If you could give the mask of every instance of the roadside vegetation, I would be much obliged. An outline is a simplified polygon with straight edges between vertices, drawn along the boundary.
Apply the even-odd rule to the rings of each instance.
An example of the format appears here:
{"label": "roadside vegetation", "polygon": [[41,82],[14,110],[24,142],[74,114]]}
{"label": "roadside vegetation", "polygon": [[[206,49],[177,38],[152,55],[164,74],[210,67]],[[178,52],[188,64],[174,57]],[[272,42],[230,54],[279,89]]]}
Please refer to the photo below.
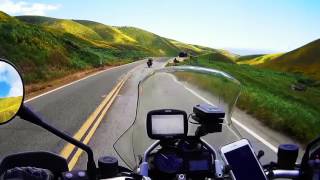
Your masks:
{"label": "roadside vegetation", "polygon": [[320,39],[318,39],[292,51],[291,52],[285,53],[271,61],[266,61],[265,63],[259,64],[256,66],[258,67],[271,69],[279,71],[289,72],[297,74],[302,74],[312,78],[316,80],[320,81],[320,50],[319,52],[320,46]]}
{"label": "roadside vegetation", "polygon": [[38,16],[22,16],[12,17],[0,11],[0,58],[4,58],[13,62],[18,68],[22,72],[26,85],[43,83],[82,71],[84,71],[105,66],[114,66],[131,62],[147,57],[154,56],[176,56],[179,52],[189,50],[187,51],[197,55],[214,50],[214,49],[187,44],[165,38],[144,30],[132,27],[116,27],[103,24],[96,22],[84,20],[74,20],[60,19]]}
{"label": "roadside vegetation", "polygon": [[19,108],[22,100],[22,96],[20,96],[18,97],[0,98],[0,123],[2,123],[10,119],[15,115]]}
{"label": "roadside vegetation", "polygon": [[[240,84],[238,84],[238,81],[234,81],[233,79],[229,79],[222,76],[216,76],[205,74],[194,73],[186,72],[176,72],[174,75],[180,80],[187,82],[191,85],[195,86],[209,93],[215,97],[219,97],[216,102],[220,104],[225,103],[224,106],[228,106],[228,108],[232,108],[228,105],[234,105],[235,102],[239,92],[240,92],[241,88]],[[222,100],[221,102],[219,101]]]}
{"label": "roadside vegetation", "polygon": [[289,52],[285,53],[268,54],[264,55],[259,55],[241,56],[235,60],[239,64],[246,64],[261,68],[274,70],[284,72],[294,73],[294,74],[307,76],[316,81],[320,82],[320,50],[319,52],[320,46],[320,38],[303,46]]}
{"label": "roadside vegetation", "polygon": [[97,67],[101,65],[116,65],[133,61],[139,58],[151,55],[151,53],[141,48],[133,46],[123,46],[120,48],[110,48],[104,44],[99,46],[84,38],[80,38],[70,33],[61,31],[51,28],[22,22],[15,18],[2,13],[0,16],[0,57],[5,58],[13,62],[23,74],[24,79],[26,84],[30,84],[34,83],[43,82],[61,77],[75,72]]}
{"label": "roadside vegetation", "polygon": [[[320,131],[320,108],[319,104],[320,100],[320,86],[314,83],[314,80],[300,74],[282,72],[259,68],[247,65],[239,65],[223,59],[207,58],[211,55],[201,55],[203,56],[194,57],[179,64],[190,64],[198,66],[213,68],[227,72],[236,78],[242,83],[243,87],[242,93],[238,101],[237,105],[240,109],[244,110],[258,119],[268,126],[285,133],[303,142],[307,142],[318,136]],[[296,91],[292,89],[292,85],[298,82],[306,83],[307,89],[304,91]]]}
{"label": "roadside vegetation", "polygon": [[257,56],[256,58],[253,54],[251,57],[252,57],[251,59],[250,56],[249,56],[240,57],[237,62],[239,64],[240,64],[257,65],[272,61],[273,60],[274,60],[278,57],[282,55],[284,53],[280,53],[276,54],[271,54],[261,55],[257,55]]}

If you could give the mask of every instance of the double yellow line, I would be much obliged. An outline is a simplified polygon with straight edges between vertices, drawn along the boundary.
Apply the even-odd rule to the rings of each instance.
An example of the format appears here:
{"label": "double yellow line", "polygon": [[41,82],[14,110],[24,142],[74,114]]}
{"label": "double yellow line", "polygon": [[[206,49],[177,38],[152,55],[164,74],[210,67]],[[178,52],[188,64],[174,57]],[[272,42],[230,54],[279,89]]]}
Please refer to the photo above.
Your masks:
{"label": "double yellow line", "polygon": [[[122,87],[129,77],[131,71],[125,75],[116,85],[111,91],[104,99],[94,112],[93,112],[81,127],[75,134],[73,137],[78,140],[84,143],[84,144],[88,144],[88,143],[99,125],[101,122],[107,111],[110,107],[118,94]],[[83,151],[80,149],[69,143],[64,146],[64,147],[60,153],[60,156],[64,157],[67,160],[70,171],[76,164]]]}

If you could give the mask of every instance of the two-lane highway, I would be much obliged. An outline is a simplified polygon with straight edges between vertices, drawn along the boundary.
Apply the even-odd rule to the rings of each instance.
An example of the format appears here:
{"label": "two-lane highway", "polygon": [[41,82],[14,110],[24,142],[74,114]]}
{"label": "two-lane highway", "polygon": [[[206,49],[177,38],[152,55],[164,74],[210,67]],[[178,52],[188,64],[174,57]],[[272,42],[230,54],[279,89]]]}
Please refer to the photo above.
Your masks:
{"label": "two-lane highway", "polygon": [[[27,104],[46,118],[49,123],[69,134],[73,136],[80,128],[108,95],[118,83],[121,76],[134,69],[132,75],[124,85],[107,113],[103,118],[94,135],[90,140],[89,144],[93,149],[96,160],[103,155],[112,155],[117,156],[113,148],[113,144],[120,136],[131,124],[135,117],[136,104],[138,91],[137,86],[139,81],[143,78],[155,68],[159,68],[164,66],[168,58],[159,58],[151,69],[146,67],[145,61],[141,61],[126,65],[107,70],[76,82],[27,102]],[[64,147],[66,147],[66,142],[60,139],[40,128],[27,122],[16,119],[9,123],[0,127],[0,159],[9,154],[26,151],[45,150],[59,154]],[[258,135],[264,137],[260,139],[247,130],[255,130],[252,132],[259,132],[256,127],[252,127],[252,123],[245,122],[242,117],[249,119],[251,118],[243,115],[243,112],[237,112],[233,116],[250,128],[246,129],[236,124],[235,124],[246,138],[252,142],[256,151],[261,149],[267,152],[262,162],[266,162],[276,159],[276,155],[273,149],[261,140],[267,139],[274,148],[277,144],[286,142],[288,141],[272,141],[272,137],[260,132]],[[197,95],[197,91],[193,92],[185,88],[181,88],[181,84],[172,82],[171,88],[180,90],[181,101],[186,99],[183,97],[193,97],[188,99],[194,103],[205,102],[205,97],[202,98]],[[82,169],[86,167],[86,156],[82,155],[75,167],[77,169]],[[179,106],[179,102],[174,97],[171,104]],[[257,125],[259,129],[267,130],[263,126]],[[281,139],[277,133],[277,140]],[[162,96],[158,95],[160,102]],[[127,147],[131,146],[128,142]]]}
{"label": "two-lane highway", "polygon": [[[105,70],[89,77],[88,77],[59,89],[44,95],[26,102],[30,106],[37,112],[41,114],[49,123],[73,136],[92,112],[94,111],[101,102],[117,83],[120,77],[138,65],[146,62],[144,61],[139,61],[133,63]],[[17,118],[9,123],[0,127],[0,159],[6,155],[18,152],[37,150],[47,150],[52,152],[59,153],[65,144],[65,142],[51,134],[40,128],[27,122],[25,122]]]}
{"label": "two-lane highway", "polygon": [[[96,161],[100,157],[107,155],[118,157],[120,164],[125,165],[121,160],[113,148],[113,144],[121,135],[133,122],[135,120],[138,90],[138,82],[153,70],[140,65],[125,84],[112,106],[98,128],[95,135],[91,140],[89,144],[93,149]],[[151,92],[150,99],[145,100],[147,104],[144,107],[150,108],[145,110],[145,115],[149,109],[151,111],[153,104],[158,104],[165,100],[171,108],[185,109],[190,112],[192,111],[192,106],[198,103],[206,103],[210,98],[203,95],[199,89],[196,89],[185,87],[180,83],[175,81],[171,78],[165,78],[155,82],[167,87],[162,91],[156,88],[147,89],[143,89],[144,94]],[[254,123],[250,122],[253,118],[243,112],[236,110],[233,115],[233,120],[239,121],[246,129],[240,126],[238,122],[234,124],[240,132],[243,137],[249,139],[253,146],[256,152],[263,149],[265,152],[265,156],[261,159],[263,164],[265,163],[276,160],[276,153],[273,148],[282,143],[291,143],[290,139],[284,139],[283,135],[272,132],[268,132],[268,128],[258,125],[253,126]],[[130,139],[122,145],[121,151],[124,152],[124,159],[132,162],[134,158],[132,152]],[[232,135],[227,133],[206,139],[213,144],[222,145],[225,143],[231,143],[225,138]],[[145,147],[143,146],[146,140],[143,136],[146,136],[144,128],[135,132],[144,134],[136,138],[136,148],[134,152],[143,151]],[[86,167],[86,156],[82,155],[74,169],[82,169]],[[157,62],[153,68],[157,68],[161,67],[166,63],[162,62]],[[277,135],[275,142],[271,137]],[[175,93],[171,95],[167,93],[173,92]],[[243,118],[247,118],[249,120],[241,119]],[[187,103],[189,107],[185,107]]]}

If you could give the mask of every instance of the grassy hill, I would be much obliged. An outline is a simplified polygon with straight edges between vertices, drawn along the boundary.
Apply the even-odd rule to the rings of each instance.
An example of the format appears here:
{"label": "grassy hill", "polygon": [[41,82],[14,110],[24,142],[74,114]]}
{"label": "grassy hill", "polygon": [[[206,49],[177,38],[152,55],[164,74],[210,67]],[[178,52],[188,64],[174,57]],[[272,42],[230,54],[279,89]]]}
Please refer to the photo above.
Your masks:
{"label": "grassy hill", "polygon": [[13,18],[7,14],[1,11],[0,12],[0,21],[6,22],[10,21],[13,22],[11,21],[16,21],[15,18]]}
{"label": "grassy hill", "polygon": [[190,64],[217,69],[221,70],[230,74],[241,82],[243,86],[242,92],[237,104],[237,107],[246,111],[270,127],[280,131],[286,133],[302,142],[308,142],[319,135],[320,129],[320,109],[319,105],[320,99],[320,86],[311,86],[304,92],[291,90],[291,85],[300,80],[301,76],[292,73],[288,73],[265,69],[247,65],[241,65],[228,62],[225,57],[221,56],[222,60],[215,59],[214,61],[210,60],[210,54],[195,57],[192,61],[186,61],[183,63]]}
{"label": "grassy hill", "polygon": [[136,40],[131,37],[126,35],[118,29],[115,27],[110,26],[103,24],[91,21],[83,20],[74,20],[74,21],[79,23],[90,28],[96,32],[105,40],[112,43],[136,43]]}
{"label": "grassy hill", "polygon": [[319,72],[320,66],[320,39],[319,39],[290,52],[283,54],[282,55],[275,58],[271,61],[266,61],[258,66],[273,69],[283,71],[304,74],[314,78],[320,80],[320,70]]}
{"label": "grassy hill", "polygon": [[18,66],[22,73],[27,84],[42,82],[61,77],[75,72],[100,66],[101,65],[116,65],[134,61],[143,57],[156,56],[175,56],[181,51],[187,50],[197,55],[214,49],[186,44],[165,38],[144,30],[132,27],[115,27],[91,21],[83,20],[71,20],[37,16],[22,16],[12,17],[0,11],[0,57],[8,59]]}
{"label": "grassy hill", "polygon": [[240,57],[239,55],[235,54],[223,49],[218,49],[217,51],[221,54],[223,55],[234,62]]}
{"label": "grassy hill", "polygon": [[239,56],[236,60],[237,63],[243,62],[247,62],[246,61],[254,59],[265,55],[266,54],[255,54],[253,55],[249,55]]}
{"label": "grassy hill", "polygon": [[63,32],[72,34],[80,38],[83,38],[91,40],[103,40],[101,36],[96,32],[90,28],[87,27],[72,20],[67,20],[61,19],[63,20],[59,20],[52,22],[46,22],[41,25],[58,30]]}
{"label": "grassy hill", "polygon": [[278,57],[282,55],[282,53],[277,53],[279,54],[274,54],[258,55],[244,56],[244,57],[242,56],[237,59],[237,63],[240,64],[256,65],[260,65],[264,63],[273,61],[274,60]]}
{"label": "grassy hill", "polygon": [[186,51],[190,53],[198,54],[215,50],[210,48],[198,46],[187,44],[177,41],[165,38],[144,30],[138,28],[132,27],[115,27],[92,21],[84,20],[67,20],[59,19],[37,16],[17,16],[18,19],[25,22],[40,25],[44,27],[72,34],[78,37],[83,38],[99,46],[108,45],[111,47],[114,45],[117,46],[125,44],[127,46],[137,46],[145,49],[154,55],[159,56],[175,56],[181,51]]}
{"label": "grassy hill", "polygon": [[8,59],[17,65],[22,72],[25,80],[27,84],[45,81],[63,76],[81,70],[99,66],[100,63],[107,64],[111,64],[124,63],[131,59],[152,55],[152,53],[138,47],[123,47],[119,48],[115,46],[111,48],[107,45],[103,46],[99,46],[84,37],[80,38],[81,33],[77,35],[74,33],[67,32],[62,29],[58,30],[42,25],[42,23],[46,23],[48,19],[55,24],[56,20],[49,18],[41,18],[37,21],[32,18],[32,21],[37,22],[41,22],[41,26],[37,23],[33,24],[23,22],[14,17],[4,16],[7,18],[0,18],[0,57]]}
{"label": "grassy hill", "polygon": [[2,123],[10,119],[15,115],[19,108],[22,100],[22,96],[18,96],[20,97],[12,97],[4,98],[0,98],[0,123]]}
{"label": "grassy hill", "polygon": [[201,61],[199,62],[208,61],[208,63],[210,63],[221,62],[234,64],[234,61],[233,56],[228,56],[228,53],[227,55],[220,52],[213,52],[209,53],[193,57],[192,59],[196,59],[196,61]]}
{"label": "grassy hill", "polygon": [[192,54],[197,54],[202,53],[207,51],[211,51],[209,50],[205,50],[204,48],[198,47],[194,45],[182,43],[178,41],[174,40],[169,40],[170,42],[171,43],[180,49],[184,51],[189,52]]}
{"label": "grassy hill", "polygon": [[181,50],[181,49],[173,44],[167,39],[147,31],[138,28],[132,27],[118,27],[118,29],[126,35],[133,38],[134,39],[142,46],[147,47],[155,54],[162,56],[168,55],[169,56],[176,56]]}
{"label": "grassy hill", "polygon": [[93,40],[102,40],[102,38],[94,31],[90,28],[87,27],[72,20],[68,20],[52,18],[48,17],[36,16],[17,16],[16,18],[20,20],[21,21],[31,24],[40,25],[43,27],[51,28],[65,33],[69,33],[74,35],[80,38],[85,38]]}
{"label": "grassy hill", "polygon": [[38,16],[15,16],[15,18],[21,21],[32,24],[36,24],[40,25],[46,23],[53,23],[59,20],[60,19],[50,17]]}

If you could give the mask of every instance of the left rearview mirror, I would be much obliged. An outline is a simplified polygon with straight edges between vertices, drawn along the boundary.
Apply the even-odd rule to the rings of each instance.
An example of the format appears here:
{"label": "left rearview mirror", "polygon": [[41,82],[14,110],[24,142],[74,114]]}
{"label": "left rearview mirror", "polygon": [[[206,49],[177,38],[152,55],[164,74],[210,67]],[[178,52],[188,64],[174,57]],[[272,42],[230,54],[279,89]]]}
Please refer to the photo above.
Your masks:
{"label": "left rearview mirror", "polygon": [[22,105],[24,100],[24,86],[22,78],[20,74],[14,65],[8,61],[1,59],[0,60],[0,125],[8,122],[14,118],[18,112]]}

